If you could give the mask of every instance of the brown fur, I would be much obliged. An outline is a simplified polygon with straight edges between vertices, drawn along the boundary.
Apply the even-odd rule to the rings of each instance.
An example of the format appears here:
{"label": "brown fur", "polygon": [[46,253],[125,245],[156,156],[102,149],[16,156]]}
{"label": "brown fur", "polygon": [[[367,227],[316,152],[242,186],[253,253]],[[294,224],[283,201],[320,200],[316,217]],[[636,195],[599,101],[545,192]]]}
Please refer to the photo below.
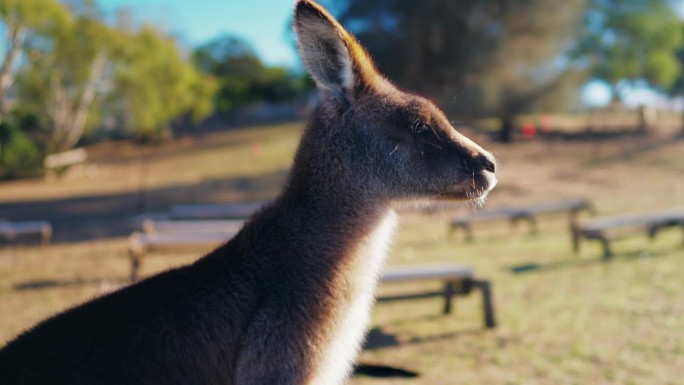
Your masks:
{"label": "brown fur", "polygon": [[393,228],[392,202],[407,200],[481,200],[495,184],[493,156],[454,130],[439,109],[423,98],[400,91],[379,75],[365,51],[323,8],[308,0],[299,0],[296,6],[294,23],[302,56],[320,90],[320,101],[301,140],[290,176],[279,198],[248,221],[235,238],[193,264],[166,272],[48,319],[15,339],[0,351],[0,379],[3,384],[241,384],[339,384],[346,379],[365,332],[377,278]]}

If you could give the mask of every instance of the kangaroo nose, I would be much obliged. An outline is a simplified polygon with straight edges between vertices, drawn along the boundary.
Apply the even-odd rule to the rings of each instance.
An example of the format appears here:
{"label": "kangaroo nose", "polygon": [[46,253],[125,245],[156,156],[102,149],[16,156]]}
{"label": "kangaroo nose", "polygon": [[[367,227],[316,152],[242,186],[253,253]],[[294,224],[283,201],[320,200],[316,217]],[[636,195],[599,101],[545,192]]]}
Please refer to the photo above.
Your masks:
{"label": "kangaroo nose", "polygon": [[496,167],[495,162],[494,162],[489,159],[485,158],[484,162],[484,169],[493,173],[495,173],[496,169]]}
{"label": "kangaroo nose", "polygon": [[481,165],[483,169],[490,172],[495,173],[496,169],[496,162],[492,156],[488,154],[482,154],[477,157],[478,161]]}

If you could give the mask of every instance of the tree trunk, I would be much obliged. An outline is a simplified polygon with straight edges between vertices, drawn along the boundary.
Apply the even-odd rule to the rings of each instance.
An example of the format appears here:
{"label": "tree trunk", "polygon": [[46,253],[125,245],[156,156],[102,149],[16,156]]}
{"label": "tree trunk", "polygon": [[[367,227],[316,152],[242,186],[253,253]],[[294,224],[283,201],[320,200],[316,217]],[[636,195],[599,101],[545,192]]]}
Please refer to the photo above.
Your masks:
{"label": "tree trunk", "polygon": [[103,51],[99,51],[93,62],[86,86],[73,114],[72,126],[63,144],[65,149],[69,149],[76,145],[83,134],[87,121],[88,113],[97,93],[96,86],[107,64],[107,54]]}
{"label": "tree trunk", "polygon": [[514,118],[511,116],[502,116],[501,119],[501,124],[499,132],[499,138],[502,143],[513,143],[514,126],[515,128],[514,122]]}
{"label": "tree trunk", "polygon": [[7,92],[14,82],[13,66],[19,54],[25,38],[25,30],[18,26],[7,25],[7,42],[4,59],[0,68],[0,123],[8,113],[9,107],[7,101]]}
{"label": "tree trunk", "polygon": [[639,125],[636,131],[641,134],[645,134],[652,130],[656,126],[657,120],[657,114],[655,109],[653,106],[647,104],[641,105],[638,110],[639,120]]}
{"label": "tree trunk", "polygon": [[96,96],[98,83],[106,67],[108,57],[104,51],[100,51],[93,60],[88,77],[84,86],[74,95],[70,95],[66,85],[59,79],[53,78],[51,82],[51,99],[47,111],[52,120],[53,128],[51,150],[59,152],[73,148],[80,139],[84,131],[87,121],[88,113]]}

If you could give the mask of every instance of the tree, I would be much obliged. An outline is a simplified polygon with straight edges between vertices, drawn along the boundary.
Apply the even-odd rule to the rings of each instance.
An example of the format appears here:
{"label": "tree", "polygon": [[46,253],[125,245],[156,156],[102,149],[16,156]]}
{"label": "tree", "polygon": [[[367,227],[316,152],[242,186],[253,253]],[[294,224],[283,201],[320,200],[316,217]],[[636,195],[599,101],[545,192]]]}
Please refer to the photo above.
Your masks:
{"label": "tree", "polygon": [[0,0],[0,20],[3,24],[4,44],[0,61],[0,123],[8,112],[8,92],[14,83],[18,60],[21,55],[26,39],[32,34],[52,34],[68,26],[70,22],[70,15],[67,9],[57,1],[53,0]]}
{"label": "tree", "polygon": [[75,146],[87,130],[100,126],[104,119],[119,122],[123,129],[141,138],[158,138],[174,119],[187,115],[197,119],[211,112],[211,100],[215,89],[211,80],[198,72],[179,50],[174,40],[166,37],[150,26],[134,30],[112,27],[104,23],[95,4],[89,0],[73,0],[68,2],[73,21],[68,27],[53,31],[49,34],[35,35],[26,41],[27,60],[18,75],[18,94],[24,112],[41,117],[44,126],[48,127],[46,150],[50,152],[64,151]]}
{"label": "tree", "polygon": [[495,114],[501,118],[501,141],[512,140],[513,116],[529,110],[558,90],[567,89],[571,83],[579,87],[578,76],[566,64],[565,56],[572,42],[572,31],[578,27],[586,0],[466,0],[457,2],[442,0],[387,0],[371,2],[360,0],[347,0],[341,11],[341,18],[367,47],[384,73],[404,87],[430,95],[438,100],[448,112],[471,116]]}
{"label": "tree", "polygon": [[46,116],[46,124],[50,130],[47,148],[48,152],[63,151],[73,147],[80,139],[89,124],[94,125],[98,122],[90,114],[99,101],[98,97],[109,91],[108,78],[104,75],[112,61],[114,31],[89,13],[76,16],[71,26],[47,35],[33,37],[27,41],[29,64],[25,66],[20,73],[20,96],[24,104],[33,106],[34,113]]}
{"label": "tree", "polygon": [[314,87],[305,75],[296,74],[283,67],[269,67],[264,65],[252,48],[245,41],[230,35],[223,35],[200,47],[193,53],[193,59],[197,66],[202,72],[212,75],[218,80],[219,86],[215,102],[218,109],[226,111],[236,107],[262,101],[273,102],[279,102],[291,100]]}
{"label": "tree", "polygon": [[581,73],[569,66],[567,54],[569,47],[573,45],[572,31],[578,27],[584,8],[584,0],[567,1],[563,0],[526,0],[524,1],[500,1],[498,7],[493,7],[489,17],[492,22],[499,23],[500,33],[495,35],[492,45],[493,49],[487,59],[490,64],[484,63],[472,82],[479,93],[480,97],[478,110],[482,113],[498,115],[500,122],[499,138],[503,142],[513,141],[514,118],[521,113],[542,110],[546,111],[563,108],[569,105],[580,86],[584,79]]}
{"label": "tree", "polygon": [[584,20],[585,28],[576,52],[577,58],[589,66],[594,77],[604,81],[611,86],[614,100],[619,100],[621,97],[620,86],[630,82],[643,81],[657,89],[666,90],[672,86],[680,72],[680,65],[677,58],[677,51],[682,45],[684,36],[681,24],[669,0],[592,0]]}
{"label": "tree", "polygon": [[33,176],[38,175],[42,167],[42,153],[37,145],[18,123],[20,119],[5,119],[0,125],[0,179],[9,179],[18,177]]}
{"label": "tree", "polygon": [[[684,70],[682,70],[684,67],[684,43],[679,48],[676,53],[677,61],[678,59],[679,72],[677,77],[672,83],[667,91],[667,92],[671,97],[683,99],[684,97]],[[684,110],[682,113],[682,120],[681,133],[684,137]],[[680,25],[680,29],[684,34],[684,22]]]}
{"label": "tree", "polygon": [[203,118],[212,111],[212,98],[216,89],[212,79],[200,73],[179,51],[175,41],[162,35],[152,27],[147,26],[132,34],[122,35],[118,47],[122,59],[114,70],[114,83],[113,104],[125,126],[138,137],[146,139],[158,139],[172,120],[188,114],[195,119]]}

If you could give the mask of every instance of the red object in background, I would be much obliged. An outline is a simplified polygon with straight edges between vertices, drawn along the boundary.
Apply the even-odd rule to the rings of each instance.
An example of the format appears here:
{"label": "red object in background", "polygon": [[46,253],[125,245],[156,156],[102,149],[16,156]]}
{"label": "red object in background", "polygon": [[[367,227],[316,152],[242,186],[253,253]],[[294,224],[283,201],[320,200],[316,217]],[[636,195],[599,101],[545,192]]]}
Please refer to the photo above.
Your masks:
{"label": "red object in background", "polygon": [[535,137],[537,132],[537,130],[534,124],[530,122],[525,122],[522,127],[522,133],[523,137],[527,139],[531,139]]}

